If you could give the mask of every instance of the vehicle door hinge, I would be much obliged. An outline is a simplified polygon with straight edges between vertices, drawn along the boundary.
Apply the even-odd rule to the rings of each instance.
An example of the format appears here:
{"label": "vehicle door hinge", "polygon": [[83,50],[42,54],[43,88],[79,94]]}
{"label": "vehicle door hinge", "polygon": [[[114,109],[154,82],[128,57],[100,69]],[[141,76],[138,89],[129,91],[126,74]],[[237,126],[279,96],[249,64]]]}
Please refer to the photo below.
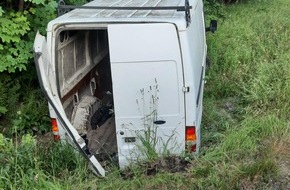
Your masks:
{"label": "vehicle door hinge", "polygon": [[187,86],[184,86],[182,89],[183,92],[189,92],[190,90],[191,89]]}

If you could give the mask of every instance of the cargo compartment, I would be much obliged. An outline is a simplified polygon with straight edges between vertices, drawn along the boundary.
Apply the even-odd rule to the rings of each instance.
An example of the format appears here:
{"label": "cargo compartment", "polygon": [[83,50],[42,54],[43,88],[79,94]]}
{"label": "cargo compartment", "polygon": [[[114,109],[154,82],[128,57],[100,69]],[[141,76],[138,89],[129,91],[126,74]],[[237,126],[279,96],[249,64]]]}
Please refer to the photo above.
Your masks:
{"label": "cargo compartment", "polygon": [[90,152],[97,156],[100,159],[105,159],[109,156],[116,155],[117,151],[116,133],[114,111],[112,84],[108,39],[108,34],[106,29],[97,29],[93,30],[63,30],[59,32],[55,42],[57,47],[55,54],[56,71],[58,91],[64,109],[67,116],[72,124],[81,136],[87,141]]}

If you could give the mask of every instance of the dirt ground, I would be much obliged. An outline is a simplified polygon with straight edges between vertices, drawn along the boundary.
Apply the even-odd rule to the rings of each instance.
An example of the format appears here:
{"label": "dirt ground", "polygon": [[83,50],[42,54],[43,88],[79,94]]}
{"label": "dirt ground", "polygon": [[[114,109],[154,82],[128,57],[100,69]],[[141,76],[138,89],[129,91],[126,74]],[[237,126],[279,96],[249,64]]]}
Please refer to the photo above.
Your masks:
{"label": "dirt ground", "polygon": [[[141,163],[139,164],[141,168],[144,168],[144,170],[142,170],[143,174],[149,176],[157,174],[159,172],[175,173],[178,172],[186,172],[187,170],[187,168],[189,168],[191,163],[183,158],[179,156],[172,155],[164,158],[161,158],[153,162],[147,162]],[[124,178],[122,179],[129,179],[133,177],[134,177],[135,172],[130,168],[127,169],[121,172],[121,176]]]}

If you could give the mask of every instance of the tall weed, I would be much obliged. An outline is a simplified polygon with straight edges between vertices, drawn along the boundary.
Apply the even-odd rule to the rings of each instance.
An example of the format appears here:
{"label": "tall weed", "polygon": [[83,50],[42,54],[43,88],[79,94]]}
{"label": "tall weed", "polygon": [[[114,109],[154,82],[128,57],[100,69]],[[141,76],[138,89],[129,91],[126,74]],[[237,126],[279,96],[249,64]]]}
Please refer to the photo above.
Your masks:
{"label": "tall weed", "polygon": [[18,138],[14,142],[12,139],[6,138],[0,133],[0,189],[31,189],[32,187],[38,189],[62,189],[64,185],[60,185],[62,180],[67,181],[73,176],[75,176],[74,181],[81,181],[84,179],[76,176],[84,175],[87,171],[86,165],[82,158],[73,148],[66,144],[48,142],[42,145],[38,143],[35,138],[28,134]]}
{"label": "tall weed", "polygon": [[197,180],[198,187],[208,189],[249,188],[269,188],[273,179],[278,180],[279,166],[277,162],[277,157],[281,157],[269,149],[269,139],[282,139],[290,135],[289,130],[288,114],[290,100],[289,95],[289,62],[289,32],[290,20],[287,15],[290,5],[289,1],[282,0],[278,1],[265,1],[261,4],[257,1],[236,5],[225,6],[225,19],[220,25],[217,33],[208,35],[209,54],[212,64],[208,73],[204,101],[203,129],[204,151],[192,171]]}

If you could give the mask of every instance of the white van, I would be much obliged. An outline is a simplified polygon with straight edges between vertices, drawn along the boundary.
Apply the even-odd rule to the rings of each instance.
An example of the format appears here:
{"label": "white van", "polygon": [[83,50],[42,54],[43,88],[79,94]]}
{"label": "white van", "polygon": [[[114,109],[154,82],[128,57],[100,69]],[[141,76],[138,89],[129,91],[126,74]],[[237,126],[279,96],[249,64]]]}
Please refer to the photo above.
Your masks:
{"label": "white van", "polygon": [[[98,174],[105,176],[105,171],[99,161],[109,156],[116,157],[121,168],[146,157],[149,146],[153,148],[158,154],[181,154],[185,152],[198,153],[200,145],[200,129],[202,113],[202,105],[207,47],[205,39],[205,30],[202,0],[95,0],[83,6],[73,6],[61,5],[59,10],[72,10],[49,22],[47,29],[47,39],[37,33],[34,45],[36,67],[41,87],[48,100],[55,138],[71,141],[87,159]],[[215,31],[215,25],[208,30]]]}

